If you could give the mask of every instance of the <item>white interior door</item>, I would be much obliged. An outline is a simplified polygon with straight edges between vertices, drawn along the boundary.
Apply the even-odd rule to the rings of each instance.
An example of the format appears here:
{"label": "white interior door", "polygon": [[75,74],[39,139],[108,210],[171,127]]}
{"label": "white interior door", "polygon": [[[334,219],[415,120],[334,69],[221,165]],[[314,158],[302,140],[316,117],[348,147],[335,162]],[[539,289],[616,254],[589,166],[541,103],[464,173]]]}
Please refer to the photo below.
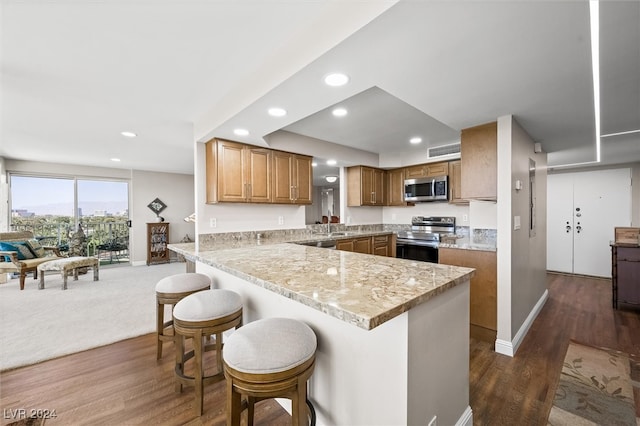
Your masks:
{"label": "white interior door", "polygon": [[614,237],[614,228],[619,226],[626,227],[631,225],[631,172],[629,168],[552,175],[548,175],[547,250],[547,270],[603,277],[611,277],[611,256],[609,243]]}
{"label": "white interior door", "polygon": [[547,190],[547,269],[553,271],[569,273],[573,273],[573,182],[573,176],[570,174],[557,174],[553,175],[548,175]]}
{"label": "white interior door", "polygon": [[609,243],[614,239],[614,227],[628,227],[631,223],[631,180],[630,169],[614,169],[590,172],[576,173],[574,179],[574,204],[573,209],[574,231],[574,273],[594,276],[611,277],[611,252]]}

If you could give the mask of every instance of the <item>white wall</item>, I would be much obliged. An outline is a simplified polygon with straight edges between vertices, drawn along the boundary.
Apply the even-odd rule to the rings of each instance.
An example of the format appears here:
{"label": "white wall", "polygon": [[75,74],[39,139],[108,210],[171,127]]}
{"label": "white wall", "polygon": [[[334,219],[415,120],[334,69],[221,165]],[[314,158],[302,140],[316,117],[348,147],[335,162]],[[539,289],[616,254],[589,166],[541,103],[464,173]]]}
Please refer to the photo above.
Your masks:
{"label": "white wall", "polygon": [[147,172],[124,169],[104,168],[53,163],[47,163],[5,159],[5,171],[22,173],[90,178],[101,178],[125,180],[129,182],[129,214],[132,221],[132,227],[130,231],[130,256],[133,264],[146,264],[146,222],[152,221],[156,216],[146,206],[158,196],[168,207],[162,214],[166,221],[172,223],[170,235],[170,242],[179,242],[187,233],[193,240],[195,232],[194,223],[185,223],[182,219],[192,213],[194,204],[193,176],[189,175],[169,173]]}
{"label": "white wall", "polygon": [[187,235],[195,241],[195,228],[194,223],[183,221],[184,218],[194,212],[194,201],[193,176],[185,174],[150,172],[133,170],[131,176],[130,201],[130,217],[132,221],[132,228],[136,231],[130,239],[130,253],[133,264],[139,264],[146,263],[147,246],[146,223],[155,221],[156,215],[146,206],[157,197],[168,206],[160,214],[170,226],[169,243],[177,243]]}
{"label": "white wall", "polygon": [[7,179],[6,166],[4,157],[0,157],[0,232],[9,231],[9,224],[8,220],[9,216],[8,203],[9,188]]}
{"label": "white wall", "polygon": [[[546,153],[534,153],[534,142],[511,115],[498,118],[498,194],[497,213],[498,235],[497,245],[498,283],[498,323],[496,351],[513,356],[546,297]],[[530,236],[528,227],[529,219],[529,158],[536,162],[535,188],[536,192],[536,215],[537,219],[535,236]],[[521,229],[514,230],[514,216],[521,216]],[[515,190],[515,180],[520,180],[524,186],[519,191]]]}

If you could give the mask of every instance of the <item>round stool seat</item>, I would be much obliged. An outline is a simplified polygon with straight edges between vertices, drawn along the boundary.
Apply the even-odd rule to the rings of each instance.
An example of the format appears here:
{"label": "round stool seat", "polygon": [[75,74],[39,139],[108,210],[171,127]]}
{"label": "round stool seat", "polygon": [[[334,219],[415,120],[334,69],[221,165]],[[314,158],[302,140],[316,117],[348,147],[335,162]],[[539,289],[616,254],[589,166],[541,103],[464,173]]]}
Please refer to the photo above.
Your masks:
{"label": "round stool seat", "polygon": [[223,354],[224,372],[227,382],[227,426],[239,426],[243,406],[241,395],[246,395],[246,407],[248,411],[248,424],[253,424],[254,404],[263,399],[282,397],[292,399],[292,426],[300,426],[307,423],[310,416],[311,424],[315,426],[315,411],[307,396],[307,381],[314,371],[317,342],[316,336],[312,329],[305,323],[290,318],[268,318],[252,322],[235,331],[227,340]]}
{"label": "round stool seat", "polygon": [[184,298],[175,305],[173,313],[174,320],[182,322],[194,322],[209,321],[224,317],[234,313],[242,308],[242,300],[240,295],[232,291],[223,289],[212,289],[212,290],[196,292]]}
{"label": "round stool seat", "polygon": [[211,279],[207,275],[199,273],[179,273],[161,279],[156,285],[156,306],[157,316],[156,320],[157,352],[157,360],[161,359],[163,350],[163,341],[174,341],[175,333],[173,327],[173,320],[165,321],[165,305],[170,305],[174,306],[185,297],[193,293],[211,288]]}
{"label": "round stool seat", "polygon": [[184,293],[207,289],[211,287],[211,279],[206,275],[199,273],[181,273],[166,277],[157,282],[155,289],[157,293]]}
{"label": "round stool seat", "polygon": [[316,335],[307,324],[293,319],[285,318],[267,318],[250,323],[237,330],[227,339],[223,356],[225,363],[234,370],[245,373],[256,374],[266,374],[286,371],[304,363],[314,356],[317,346]]}
{"label": "round stool seat", "polygon": [[[194,407],[197,415],[203,415],[204,386],[224,380],[223,363],[223,332],[241,326],[243,310],[242,299],[240,295],[232,291],[224,289],[211,289],[193,293],[185,297],[174,306],[173,313],[173,322],[176,335],[176,390],[181,393],[183,384],[195,386],[196,402]],[[204,353],[215,349],[216,355],[217,373],[209,376],[204,376]],[[185,362],[194,357],[194,373],[192,377],[185,374]],[[184,348],[184,338],[191,338],[193,342],[193,350],[185,353]],[[215,335],[215,342],[210,345],[203,344],[203,338]]]}

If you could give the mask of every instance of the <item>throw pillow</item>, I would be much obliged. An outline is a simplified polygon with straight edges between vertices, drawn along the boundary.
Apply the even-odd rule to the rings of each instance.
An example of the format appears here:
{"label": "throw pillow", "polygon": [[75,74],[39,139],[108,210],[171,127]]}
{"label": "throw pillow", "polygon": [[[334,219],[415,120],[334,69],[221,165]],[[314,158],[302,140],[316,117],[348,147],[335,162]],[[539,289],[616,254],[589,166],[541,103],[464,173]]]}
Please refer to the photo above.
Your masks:
{"label": "throw pillow", "polygon": [[[10,242],[0,242],[0,251],[9,251],[16,252],[17,254],[18,260],[24,260],[26,259],[23,251],[21,252],[19,248],[19,243],[14,242],[8,243]],[[5,261],[11,261],[9,257],[5,255]],[[22,246],[23,249],[26,249],[26,246]]]}
{"label": "throw pillow", "polygon": [[18,250],[19,256],[19,258],[21,254],[23,258],[24,256],[24,260],[28,259],[32,259],[36,257],[25,242],[17,242],[15,245]]}
{"label": "throw pillow", "polygon": [[26,241],[26,243],[36,257],[41,258],[41,257],[45,257],[46,255],[45,249],[41,246],[38,240],[34,239],[31,239]]}

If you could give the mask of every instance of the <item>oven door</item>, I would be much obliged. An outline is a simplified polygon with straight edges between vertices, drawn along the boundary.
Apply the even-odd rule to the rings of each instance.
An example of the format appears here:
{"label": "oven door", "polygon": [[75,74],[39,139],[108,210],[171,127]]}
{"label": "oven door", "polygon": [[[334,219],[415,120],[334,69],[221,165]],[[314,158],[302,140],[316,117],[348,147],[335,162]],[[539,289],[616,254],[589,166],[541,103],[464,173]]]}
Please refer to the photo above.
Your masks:
{"label": "oven door", "polygon": [[426,242],[417,240],[397,239],[396,246],[396,257],[398,258],[422,261],[434,263],[438,263],[438,250],[437,243],[431,242]]}

